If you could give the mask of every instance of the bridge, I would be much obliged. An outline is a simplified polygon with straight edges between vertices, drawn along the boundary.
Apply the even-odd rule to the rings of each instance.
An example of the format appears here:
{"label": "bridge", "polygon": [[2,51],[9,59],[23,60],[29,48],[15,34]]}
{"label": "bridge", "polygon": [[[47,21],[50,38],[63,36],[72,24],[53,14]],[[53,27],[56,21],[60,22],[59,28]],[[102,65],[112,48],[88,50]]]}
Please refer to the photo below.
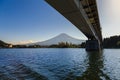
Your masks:
{"label": "bridge", "polygon": [[81,31],[88,39],[86,42],[86,49],[87,51],[94,50],[100,50],[102,45],[102,37],[100,24],[98,12],[96,0],[44,0],[54,8],[67,19]]}

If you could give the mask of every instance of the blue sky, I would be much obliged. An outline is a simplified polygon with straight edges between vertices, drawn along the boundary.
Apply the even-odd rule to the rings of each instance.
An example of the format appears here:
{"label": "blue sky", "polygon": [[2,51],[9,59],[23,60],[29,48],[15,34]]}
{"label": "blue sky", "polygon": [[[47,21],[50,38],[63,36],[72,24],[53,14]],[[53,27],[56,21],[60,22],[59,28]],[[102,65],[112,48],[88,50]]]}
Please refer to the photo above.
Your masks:
{"label": "blue sky", "polygon": [[[61,33],[66,33],[69,35],[79,39],[87,39],[79,30],[61,15],[44,1],[45,0],[0,0],[0,39],[7,42],[12,43],[25,43],[30,42],[43,41],[53,37],[60,34]],[[103,37],[106,37],[114,35],[120,35],[120,25],[119,20],[120,22],[120,15],[119,17],[120,11],[119,7],[120,3],[120,0],[97,0],[98,4],[98,8],[99,12],[101,25],[103,34]]]}

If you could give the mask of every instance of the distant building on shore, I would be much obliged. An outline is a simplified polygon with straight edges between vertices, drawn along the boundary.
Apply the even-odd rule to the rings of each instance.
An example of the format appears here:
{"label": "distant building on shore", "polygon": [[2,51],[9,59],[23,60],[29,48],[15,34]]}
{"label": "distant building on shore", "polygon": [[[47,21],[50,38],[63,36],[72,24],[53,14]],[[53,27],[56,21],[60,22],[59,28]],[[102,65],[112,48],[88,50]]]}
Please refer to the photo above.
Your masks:
{"label": "distant building on shore", "polygon": [[8,44],[8,48],[12,48],[14,46],[12,44]]}

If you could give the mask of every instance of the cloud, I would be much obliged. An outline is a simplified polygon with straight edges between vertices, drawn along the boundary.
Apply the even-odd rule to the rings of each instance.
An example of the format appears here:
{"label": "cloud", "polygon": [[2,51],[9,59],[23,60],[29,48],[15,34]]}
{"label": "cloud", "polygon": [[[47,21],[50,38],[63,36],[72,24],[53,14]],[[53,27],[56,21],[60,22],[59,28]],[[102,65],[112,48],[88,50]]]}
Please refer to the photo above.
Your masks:
{"label": "cloud", "polygon": [[21,45],[24,44],[33,43],[35,41],[29,40],[27,41],[21,41],[13,43],[13,44],[17,44]]}

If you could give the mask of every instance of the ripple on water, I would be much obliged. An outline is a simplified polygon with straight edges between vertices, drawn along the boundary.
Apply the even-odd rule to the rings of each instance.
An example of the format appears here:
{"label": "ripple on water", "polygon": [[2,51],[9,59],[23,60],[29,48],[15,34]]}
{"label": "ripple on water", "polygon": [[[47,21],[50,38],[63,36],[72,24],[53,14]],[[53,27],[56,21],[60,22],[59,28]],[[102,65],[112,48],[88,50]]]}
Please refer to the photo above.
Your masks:
{"label": "ripple on water", "polygon": [[103,51],[103,53],[96,53],[98,52],[90,53],[87,52],[83,49],[63,49],[59,49],[55,48],[57,49],[8,49],[0,50],[0,80],[120,80],[120,54],[120,50],[114,50],[108,49]]}

